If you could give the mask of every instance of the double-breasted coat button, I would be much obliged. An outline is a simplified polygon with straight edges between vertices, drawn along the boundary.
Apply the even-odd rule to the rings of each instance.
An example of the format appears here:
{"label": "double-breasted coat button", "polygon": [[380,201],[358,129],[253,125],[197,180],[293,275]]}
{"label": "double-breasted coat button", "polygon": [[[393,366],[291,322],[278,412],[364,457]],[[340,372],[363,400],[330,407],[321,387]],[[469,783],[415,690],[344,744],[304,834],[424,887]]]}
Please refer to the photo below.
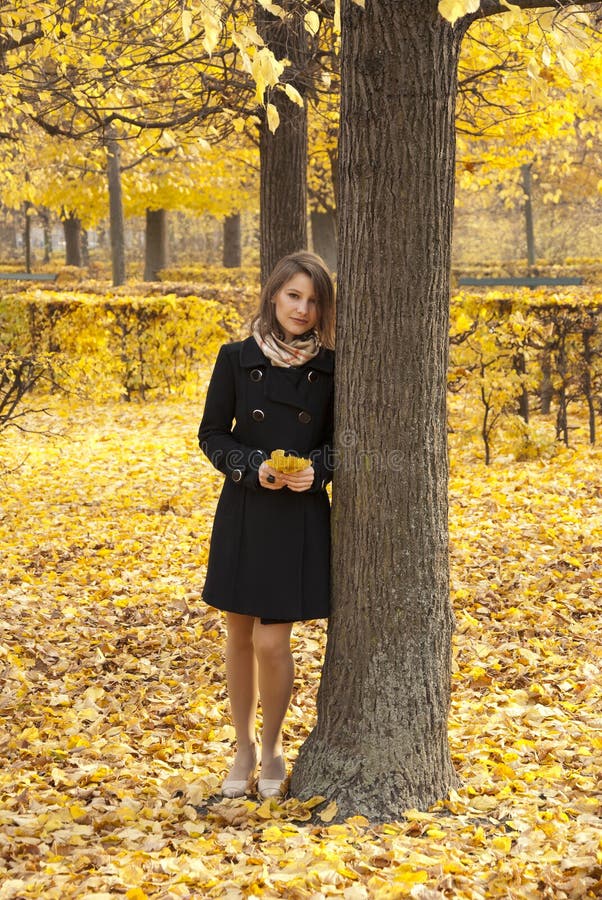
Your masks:
{"label": "double-breasted coat button", "polygon": [[265,418],[265,414],[263,410],[259,409],[255,409],[252,413],[252,417],[255,421],[260,422],[264,420]]}
{"label": "double-breasted coat button", "polygon": [[237,483],[240,482],[243,476],[243,471],[240,469],[234,469],[231,475],[233,481]]}
{"label": "double-breasted coat button", "polygon": [[298,421],[303,424],[307,424],[312,421],[311,420],[311,415],[309,412],[305,411],[301,411],[298,415]]}
{"label": "double-breasted coat button", "polygon": [[261,369],[253,369],[250,373],[250,379],[254,382],[258,382],[262,379],[263,375],[263,373]]}
{"label": "double-breasted coat button", "polygon": [[312,370],[310,372],[309,370],[307,377],[309,382],[311,383],[315,383],[318,379],[318,373]]}

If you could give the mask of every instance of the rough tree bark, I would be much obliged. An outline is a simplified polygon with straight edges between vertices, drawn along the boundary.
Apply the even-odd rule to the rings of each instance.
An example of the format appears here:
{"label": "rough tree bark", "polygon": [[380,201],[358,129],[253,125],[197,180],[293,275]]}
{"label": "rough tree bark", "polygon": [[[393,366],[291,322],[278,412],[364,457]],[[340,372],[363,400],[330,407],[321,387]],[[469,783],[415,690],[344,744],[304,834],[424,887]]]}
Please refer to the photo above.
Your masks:
{"label": "rough tree bark", "polygon": [[106,140],[107,154],[107,170],[109,198],[110,232],[112,266],[113,286],[123,285],[126,279],[125,240],[125,224],[122,195],[121,174],[121,152],[119,142],[113,135],[109,135]]}
{"label": "rough tree bark", "polygon": [[223,266],[231,268],[241,266],[242,258],[241,235],[241,218],[240,213],[225,217],[223,228]]}
{"label": "rough tree bark", "polygon": [[[265,120],[260,125],[260,264],[262,285],[280,257],[307,247],[307,109],[294,103],[280,90],[272,90],[268,99],[278,110],[281,122],[275,133],[271,133]],[[303,23],[303,5],[296,0],[285,0],[279,5],[292,14],[284,21],[256,5],[257,29],[276,57],[289,59],[292,65],[283,72],[282,80],[290,83],[304,96],[307,87],[309,52],[309,38]]]}
{"label": "rough tree bark", "polygon": [[168,239],[167,220],[167,211],[163,209],[155,210],[146,209],[145,245],[145,258],[144,281],[159,281],[159,271],[167,266],[167,243]]}
{"label": "rough tree bark", "polygon": [[82,266],[81,220],[72,210],[68,214],[64,214],[62,219],[65,243],[65,261],[66,265],[80,267]]}
{"label": "rough tree bark", "polygon": [[332,610],[315,727],[300,752],[292,777],[291,791],[304,799],[316,793],[337,801],[339,818],[361,813],[373,820],[398,819],[408,807],[425,808],[445,796],[456,781],[448,744],[453,614],[449,600],[447,498],[446,390],[450,261],[455,151],[454,115],[461,27],[452,28],[437,12],[437,0],[369,0],[364,11],[350,0],[342,0],[342,77],[335,447],[337,454],[333,493]]}

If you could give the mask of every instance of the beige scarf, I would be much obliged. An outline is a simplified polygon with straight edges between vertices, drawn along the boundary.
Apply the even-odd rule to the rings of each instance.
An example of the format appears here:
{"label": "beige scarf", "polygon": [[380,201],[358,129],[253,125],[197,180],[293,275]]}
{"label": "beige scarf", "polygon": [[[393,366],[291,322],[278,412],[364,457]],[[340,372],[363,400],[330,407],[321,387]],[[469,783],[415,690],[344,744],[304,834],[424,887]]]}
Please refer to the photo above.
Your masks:
{"label": "beige scarf", "polygon": [[266,337],[262,337],[257,326],[254,327],[252,334],[264,355],[271,360],[272,365],[283,367],[300,366],[307,362],[317,355],[321,347],[321,343],[316,333],[312,332],[306,339],[296,338],[290,343],[286,343],[270,332]]}

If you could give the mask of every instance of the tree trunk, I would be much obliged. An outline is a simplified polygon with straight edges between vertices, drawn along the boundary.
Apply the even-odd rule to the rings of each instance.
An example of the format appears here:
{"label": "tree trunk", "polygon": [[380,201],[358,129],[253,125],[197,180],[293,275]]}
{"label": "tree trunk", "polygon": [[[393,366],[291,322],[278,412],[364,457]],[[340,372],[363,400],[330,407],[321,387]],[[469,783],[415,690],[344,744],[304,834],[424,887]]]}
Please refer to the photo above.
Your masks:
{"label": "tree trunk", "polygon": [[314,251],[322,257],[331,271],[335,272],[337,268],[337,259],[336,226],[335,219],[332,209],[326,212],[318,211],[311,211],[312,242]]}
{"label": "tree trunk", "polygon": [[125,244],[125,224],[123,206],[120,162],[121,152],[119,142],[115,137],[111,136],[106,140],[107,154],[107,169],[109,196],[110,232],[113,284],[115,286],[123,284],[126,279]]}
{"label": "tree trunk", "polygon": [[159,281],[159,270],[166,268],[167,263],[167,211],[163,209],[155,210],[147,209],[146,214],[145,245],[145,258],[144,281]]}
{"label": "tree trunk", "polygon": [[340,206],[340,182],[339,171],[338,148],[338,144],[336,148],[331,150],[328,152],[330,164],[335,207],[332,212],[336,224],[338,225],[338,221],[337,212]]}
{"label": "tree trunk", "polygon": [[84,267],[89,267],[90,263],[89,238],[87,229],[82,229],[81,234],[81,248],[82,262]]}
{"label": "tree trunk", "polygon": [[561,321],[558,325],[558,333],[555,364],[556,362],[556,373],[560,380],[557,392],[558,402],[558,407],[556,419],[556,439],[562,438],[566,446],[569,447],[568,432],[568,364],[566,348],[567,328]]}
{"label": "tree trunk", "polygon": [[527,260],[529,268],[533,267],[536,261],[535,242],[532,203],[532,179],[531,174],[532,168],[532,164],[526,164],[521,167],[523,182],[523,188],[525,196],[524,208],[525,216],[525,228],[527,251]]}
{"label": "tree trunk", "polygon": [[224,218],[223,233],[223,266],[229,268],[240,267],[242,262],[241,239],[241,217],[239,213]]}
{"label": "tree trunk", "polygon": [[50,210],[46,208],[42,208],[40,211],[40,218],[42,222],[44,247],[43,263],[49,263],[51,260],[53,247],[52,244],[52,223]]}
{"label": "tree trunk", "polygon": [[596,437],[595,404],[595,395],[592,382],[592,367],[594,360],[594,352],[592,348],[592,339],[596,335],[595,321],[591,328],[587,328],[582,331],[583,365],[582,382],[582,387],[586,400],[588,411],[589,437],[590,444],[594,445]]}
{"label": "tree trunk", "polygon": [[67,215],[63,215],[63,224],[65,243],[65,261],[66,265],[80,267],[82,266],[81,231],[81,221],[77,215],[72,211]]}
{"label": "tree trunk", "polygon": [[457,780],[450,757],[447,730],[451,674],[451,643],[454,620],[449,598],[446,404],[451,240],[455,152],[454,113],[461,32],[439,17],[436,0],[371,0],[364,11],[350,0],[343,0],[339,237],[335,443],[337,449],[332,527],[332,609],[324,668],[319,691],[317,725],[301,749],[292,777],[292,793],[304,798],[319,794],[337,802],[339,818],[362,813],[372,820],[399,819],[408,807],[424,808],[444,797]]}
{"label": "tree trunk", "polygon": [[[287,254],[307,248],[307,109],[294,103],[280,90],[272,90],[266,98],[277,108],[281,123],[273,134],[264,118],[260,128],[260,258],[261,280],[263,284],[279,259]],[[279,4],[292,15],[284,21],[274,16],[257,4],[256,11],[257,29],[276,57],[289,59],[292,65],[285,70],[282,79],[289,81],[303,96],[307,83],[308,53],[308,37],[303,20],[303,5],[295,0],[285,0]]]}
{"label": "tree trunk", "polygon": [[29,274],[31,271],[32,260],[31,247],[31,217],[30,213],[31,209],[31,201],[25,201],[24,206],[24,221],[23,236],[25,263],[25,271]]}
{"label": "tree trunk", "polygon": [[[529,421],[530,412],[529,407],[529,394],[524,384],[519,395],[518,408],[518,414],[527,424]],[[526,374],[526,363],[525,354],[519,351],[514,357],[513,363],[515,371],[521,376]]]}
{"label": "tree trunk", "polygon": [[550,412],[553,394],[552,369],[552,364],[551,353],[549,349],[543,349],[541,357],[541,362],[542,378],[540,390],[541,413],[547,416]]}

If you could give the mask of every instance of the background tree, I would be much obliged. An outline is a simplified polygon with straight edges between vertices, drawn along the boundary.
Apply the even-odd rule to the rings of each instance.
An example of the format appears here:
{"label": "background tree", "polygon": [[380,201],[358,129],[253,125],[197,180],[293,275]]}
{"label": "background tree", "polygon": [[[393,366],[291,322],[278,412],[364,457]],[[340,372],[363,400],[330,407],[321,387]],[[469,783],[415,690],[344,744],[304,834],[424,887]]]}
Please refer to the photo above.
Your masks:
{"label": "background tree", "polygon": [[[126,176],[130,200],[125,204],[128,214],[146,215],[145,256],[145,280],[155,280],[160,269],[165,268],[167,261],[167,247],[161,247],[162,242],[167,243],[167,213],[171,210],[183,210],[195,214],[208,214],[224,221],[238,217],[238,245],[240,254],[240,213],[258,207],[258,155],[256,147],[242,135],[233,134],[213,148],[190,144],[180,150],[179,155],[149,159]],[[153,218],[158,224],[158,234],[152,232]],[[224,237],[224,251],[227,255],[228,246]]]}
{"label": "background tree", "polygon": [[289,91],[274,90],[269,109],[278,126],[266,116],[260,126],[260,237],[261,279],[263,284],[280,257],[307,247],[307,106],[302,99],[311,85],[309,65],[311,56],[309,35],[304,17],[304,4],[299,0],[284,0],[280,8],[281,16],[257,4],[256,17],[258,31],[278,61],[288,59],[291,64],[282,75],[282,81]]}
{"label": "background tree", "polygon": [[[262,164],[261,239],[266,270],[285,252],[306,245],[306,113],[302,96],[312,79],[309,63],[311,38],[319,20],[315,11],[307,12],[301,0],[289,0],[281,6],[270,4],[268,10],[250,3],[219,2],[183,12],[180,3],[142,3],[130,0],[113,9],[103,0],[90,0],[85,4],[64,4],[52,33],[38,36],[33,51],[25,54],[23,46],[16,44],[7,51],[7,91],[17,99],[16,106],[52,135],[76,139],[95,135],[106,149],[114,255],[114,282],[125,279],[119,173],[124,143],[137,138],[144,129],[155,134],[158,153],[188,130],[214,143],[246,120],[259,125]],[[60,44],[61,53],[47,53],[51,38]],[[37,23],[44,20],[37,3],[30,21]]]}
{"label": "background tree", "polygon": [[[14,26],[15,38],[2,42],[4,68],[3,89],[11,98],[10,109],[27,116],[52,137],[93,142],[104,150],[109,191],[114,284],[125,280],[124,228],[121,177],[125,143],[136,142],[147,131],[152,140],[145,140],[144,155],[161,155],[176,145],[173,129],[179,128],[179,141],[186,132],[191,140],[199,140],[201,126],[214,142],[231,131],[232,104],[241,90],[252,95],[253,77],[237,71],[236,62],[239,51],[231,39],[233,31],[232,4],[222,4],[223,22],[213,9],[202,6],[195,22],[190,15],[183,15],[180,3],[170,4],[126,2],[115,7],[102,0],[88,0],[87,4],[67,3],[44,25],[43,4],[34,3],[25,20]],[[5,134],[15,136],[16,123],[14,115],[6,117]]]}
{"label": "background tree", "polygon": [[[602,129],[599,112],[602,87],[602,66],[599,54],[590,52],[598,39],[590,17],[533,11],[528,14],[528,50],[521,38],[525,26],[515,10],[501,29],[496,20],[487,19],[475,22],[469,33],[473,38],[471,46],[480,59],[479,67],[493,74],[485,85],[477,85],[476,99],[471,99],[473,90],[463,90],[459,98],[458,151],[458,204],[459,212],[478,216],[478,207],[485,205],[497,222],[504,217],[513,231],[512,250],[505,249],[506,256],[524,256],[526,248],[520,214],[525,202],[523,167],[529,166],[536,235],[536,251],[540,257],[564,255],[578,231],[596,240],[591,228],[600,199]],[[460,84],[472,83],[464,52],[461,57]],[[488,258],[497,255],[492,242],[484,248]],[[486,236],[474,238],[476,255]],[[498,229],[498,254],[505,251]],[[479,217],[477,228],[483,232],[484,217]],[[553,22],[554,30],[541,30]]]}

